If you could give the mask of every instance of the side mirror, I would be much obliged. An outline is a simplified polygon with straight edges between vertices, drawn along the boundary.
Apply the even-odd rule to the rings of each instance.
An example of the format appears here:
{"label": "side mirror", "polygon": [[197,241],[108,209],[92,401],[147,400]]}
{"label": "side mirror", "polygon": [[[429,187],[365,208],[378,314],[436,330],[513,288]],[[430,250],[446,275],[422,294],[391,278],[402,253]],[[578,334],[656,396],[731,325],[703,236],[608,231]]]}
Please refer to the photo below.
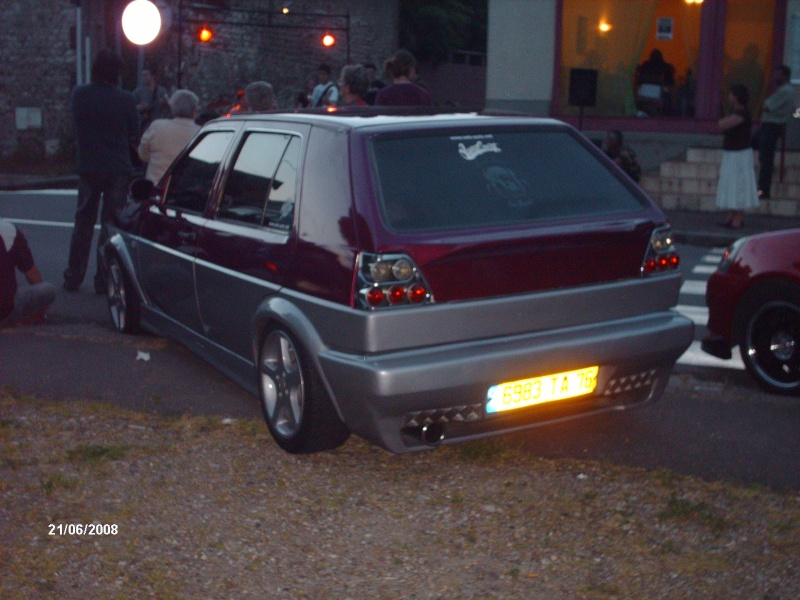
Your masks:
{"label": "side mirror", "polygon": [[131,182],[129,189],[129,196],[134,200],[141,203],[150,199],[155,186],[150,180],[143,178],[138,178]]}

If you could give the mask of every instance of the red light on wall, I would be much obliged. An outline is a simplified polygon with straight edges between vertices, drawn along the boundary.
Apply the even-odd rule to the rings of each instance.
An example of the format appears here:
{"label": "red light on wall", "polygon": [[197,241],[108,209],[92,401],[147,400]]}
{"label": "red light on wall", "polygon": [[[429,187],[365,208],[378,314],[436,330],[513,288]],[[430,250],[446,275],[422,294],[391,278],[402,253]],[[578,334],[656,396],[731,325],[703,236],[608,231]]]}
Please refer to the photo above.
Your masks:
{"label": "red light on wall", "polygon": [[336,39],[332,34],[328,33],[326,33],[322,38],[322,45],[327,48],[331,47],[336,44]]}

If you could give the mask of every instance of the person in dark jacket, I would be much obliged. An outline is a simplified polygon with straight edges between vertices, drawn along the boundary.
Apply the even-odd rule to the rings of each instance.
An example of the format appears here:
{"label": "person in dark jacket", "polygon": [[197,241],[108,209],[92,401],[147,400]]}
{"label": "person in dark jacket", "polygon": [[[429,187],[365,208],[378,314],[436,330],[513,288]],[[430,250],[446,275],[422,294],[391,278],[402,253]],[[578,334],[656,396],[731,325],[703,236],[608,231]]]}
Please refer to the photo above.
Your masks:
{"label": "person in dark jacket", "polygon": [[92,83],[74,88],[72,95],[72,112],[77,139],[79,186],[74,228],[71,239],[68,265],[64,273],[64,288],[68,291],[76,291],[82,283],[87,270],[95,223],[102,203],[100,222],[101,228],[98,243],[98,263],[93,285],[97,293],[105,293],[105,279],[100,258],[100,250],[108,236],[107,225],[117,209],[125,201],[129,180],[135,171],[131,158],[138,142],[139,122],[135,100],[131,93],[121,90],[118,85],[122,62],[119,56],[109,50],[100,50],[91,68]]}

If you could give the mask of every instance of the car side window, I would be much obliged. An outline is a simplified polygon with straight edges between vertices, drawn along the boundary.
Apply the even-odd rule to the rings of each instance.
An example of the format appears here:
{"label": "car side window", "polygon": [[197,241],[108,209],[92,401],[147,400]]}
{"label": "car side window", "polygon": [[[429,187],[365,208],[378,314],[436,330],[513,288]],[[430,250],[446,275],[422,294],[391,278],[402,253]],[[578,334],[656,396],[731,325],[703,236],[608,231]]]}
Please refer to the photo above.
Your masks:
{"label": "car side window", "polygon": [[200,139],[187,155],[183,157],[173,170],[170,179],[167,195],[166,205],[173,208],[199,213],[203,213],[218,168],[234,133],[229,131],[210,132]]}
{"label": "car side window", "polygon": [[292,227],[296,195],[298,167],[300,155],[300,137],[293,136],[285,152],[273,181],[266,212],[267,220],[264,224],[277,229],[288,230]]}
{"label": "car side window", "polygon": [[292,137],[285,134],[258,132],[251,132],[244,139],[224,187],[223,195],[218,214],[218,218],[239,221],[255,225],[264,223],[265,212],[271,189],[283,185],[275,178],[280,162]]}

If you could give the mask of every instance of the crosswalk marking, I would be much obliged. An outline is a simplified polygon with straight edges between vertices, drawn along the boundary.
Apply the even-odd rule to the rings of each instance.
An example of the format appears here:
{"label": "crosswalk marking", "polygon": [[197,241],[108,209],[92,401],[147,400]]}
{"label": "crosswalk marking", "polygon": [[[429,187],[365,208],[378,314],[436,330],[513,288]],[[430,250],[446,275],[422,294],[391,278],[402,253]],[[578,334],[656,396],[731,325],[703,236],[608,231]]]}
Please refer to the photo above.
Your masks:
{"label": "crosswalk marking", "polygon": [[697,325],[706,325],[708,321],[708,308],[704,306],[678,305],[676,308],[678,312],[690,319]]}
{"label": "crosswalk marking", "polygon": [[[681,299],[687,303],[680,303],[675,310],[691,320],[698,327],[705,327],[708,323],[709,311],[705,305],[690,304],[698,301],[698,296],[705,297],[707,285],[707,279],[688,279],[683,282],[680,291]],[[730,360],[720,359],[704,352],[700,341],[696,339],[678,360],[678,364],[741,370],[745,368],[740,356],[735,349]],[[709,277],[716,269],[725,248],[714,248],[709,250],[691,270],[692,275]]]}
{"label": "crosswalk marking", "polygon": [[692,272],[694,274],[698,274],[709,275],[716,271],[716,265],[697,265],[693,267]]}
{"label": "crosswalk marking", "polygon": [[678,364],[685,364],[699,366],[705,366],[738,370],[745,370],[744,365],[738,352],[734,351],[731,359],[727,360],[717,358],[701,350],[701,341],[693,341],[689,348],[678,360]]}
{"label": "crosswalk marking", "polygon": [[694,295],[698,295],[705,296],[706,290],[706,281],[698,280],[685,280],[682,285],[680,291],[681,294]]}

